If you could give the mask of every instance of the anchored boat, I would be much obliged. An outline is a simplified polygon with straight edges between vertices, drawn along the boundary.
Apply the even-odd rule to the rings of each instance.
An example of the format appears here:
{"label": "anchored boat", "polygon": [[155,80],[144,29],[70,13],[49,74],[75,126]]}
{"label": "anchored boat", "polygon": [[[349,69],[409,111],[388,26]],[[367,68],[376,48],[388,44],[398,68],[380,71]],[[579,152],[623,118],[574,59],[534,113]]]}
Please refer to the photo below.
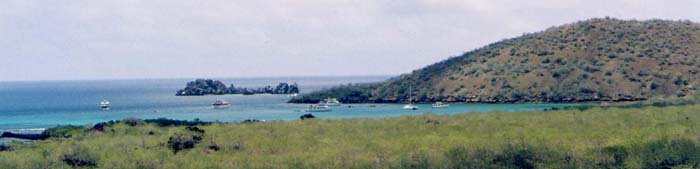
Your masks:
{"label": "anchored boat", "polygon": [[412,87],[409,86],[409,104],[404,105],[403,108],[403,109],[408,110],[415,110],[419,109],[419,107],[415,105],[413,105],[412,98]]}
{"label": "anchored boat", "polygon": [[215,108],[218,109],[222,108],[226,108],[230,107],[230,103],[227,102],[222,100],[217,100],[211,105]]}
{"label": "anchored boat", "polygon": [[100,108],[103,110],[109,110],[110,102],[107,100],[102,100],[104,101],[100,102]]}
{"label": "anchored boat", "polygon": [[448,108],[449,106],[449,104],[445,104],[442,102],[436,102],[432,104],[432,108]]}
{"label": "anchored boat", "polygon": [[330,98],[330,97],[325,99],[319,103],[320,105],[331,106],[337,106],[341,105],[340,101],[339,101],[335,98]]}
{"label": "anchored boat", "polygon": [[332,111],[332,108],[330,106],[324,105],[320,105],[320,104],[318,105],[309,105],[308,109],[304,110],[307,112],[328,112]]}
{"label": "anchored boat", "polygon": [[412,104],[407,104],[403,106],[403,109],[410,110],[415,110],[419,109],[419,107]]}

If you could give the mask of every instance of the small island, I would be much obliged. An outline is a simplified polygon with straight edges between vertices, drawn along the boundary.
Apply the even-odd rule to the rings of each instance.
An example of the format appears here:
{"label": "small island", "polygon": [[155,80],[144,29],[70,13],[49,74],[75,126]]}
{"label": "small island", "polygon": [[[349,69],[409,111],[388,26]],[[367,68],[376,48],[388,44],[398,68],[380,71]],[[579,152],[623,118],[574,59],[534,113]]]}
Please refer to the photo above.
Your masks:
{"label": "small island", "polygon": [[177,91],[176,96],[192,96],[213,95],[236,94],[250,95],[257,94],[295,94],[299,93],[299,89],[296,83],[292,84],[284,83],[286,82],[279,83],[276,87],[268,86],[256,89],[236,87],[232,84],[228,87],[223,83],[221,81],[209,79],[199,79],[187,83],[186,87]]}

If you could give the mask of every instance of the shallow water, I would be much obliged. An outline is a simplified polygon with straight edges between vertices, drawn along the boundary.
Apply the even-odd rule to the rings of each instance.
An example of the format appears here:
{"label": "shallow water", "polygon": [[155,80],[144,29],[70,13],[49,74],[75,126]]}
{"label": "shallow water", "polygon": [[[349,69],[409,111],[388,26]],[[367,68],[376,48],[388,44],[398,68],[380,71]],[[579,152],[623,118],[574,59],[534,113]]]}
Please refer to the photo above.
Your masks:
{"label": "shallow water", "polygon": [[[194,79],[159,79],[157,80],[111,80],[89,81],[44,81],[22,82],[0,82],[0,130],[6,131],[10,130],[44,128],[62,124],[83,125],[106,121],[123,119],[128,117],[147,118],[157,118],[161,117],[184,120],[192,120],[196,118],[206,121],[222,121],[226,122],[241,121],[246,119],[277,120],[297,119],[301,115],[306,113],[298,110],[306,109],[307,105],[301,104],[289,104],[285,103],[289,98],[285,95],[255,95],[251,96],[235,95],[211,96],[175,96],[175,91]],[[570,104],[454,104],[444,109],[432,109],[429,104],[419,104],[420,110],[403,110],[401,104],[350,104],[334,107],[333,112],[325,112],[313,113],[317,118],[340,118],[397,116],[407,114],[420,114],[428,112],[439,114],[445,114],[467,112],[485,112],[499,110],[505,111],[539,109],[568,106]],[[233,83],[237,86],[244,87],[260,87],[268,85],[275,85],[280,82],[298,83],[302,93],[313,91],[343,84],[381,81],[390,77],[374,76],[372,77],[305,77],[283,78],[222,78],[218,79],[227,84]],[[218,99],[229,101],[232,105],[227,109],[213,109],[210,104]],[[99,108],[99,102],[107,98],[111,103],[110,111],[104,111]],[[19,130],[31,132],[35,130]]]}

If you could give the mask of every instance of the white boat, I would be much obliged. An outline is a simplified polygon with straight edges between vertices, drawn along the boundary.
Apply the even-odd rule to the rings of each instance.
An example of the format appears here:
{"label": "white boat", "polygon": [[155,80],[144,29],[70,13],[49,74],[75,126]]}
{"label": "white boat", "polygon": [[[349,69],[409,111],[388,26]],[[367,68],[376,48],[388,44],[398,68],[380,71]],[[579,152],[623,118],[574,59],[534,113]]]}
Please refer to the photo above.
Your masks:
{"label": "white boat", "polygon": [[219,108],[228,108],[230,105],[231,104],[227,102],[222,100],[216,100],[212,105],[213,107],[218,109]]}
{"label": "white boat", "polygon": [[104,110],[109,110],[110,102],[107,100],[102,100],[104,101],[100,102],[100,108]]}
{"label": "white boat", "polygon": [[325,99],[319,103],[320,105],[331,106],[337,106],[341,105],[340,101],[339,101],[335,98],[330,98],[330,97]]}
{"label": "white boat", "polygon": [[330,106],[324,105],[309,105],[308,109],[304,110],[307,112],[328,112],[332,111],[332,108]]}
{"label": "white boat", "polygon": [[419,108],[418,106],[414,105],[413,106],[412,97],[412,87],[409,86],[409,104],[404,105],[402,109],[409,110],[418,110]]}
{"label": "white boat", "polygon": [[419,107],[412,104],[408,104],[404,105],[402,109],[409,110],[415,110],[419,109]]}
{"label": "white boat", "polygon": [[449,106],[449,104],[445,104],[441,102],[436,102],[432,104],[432,108],[448,108]]}

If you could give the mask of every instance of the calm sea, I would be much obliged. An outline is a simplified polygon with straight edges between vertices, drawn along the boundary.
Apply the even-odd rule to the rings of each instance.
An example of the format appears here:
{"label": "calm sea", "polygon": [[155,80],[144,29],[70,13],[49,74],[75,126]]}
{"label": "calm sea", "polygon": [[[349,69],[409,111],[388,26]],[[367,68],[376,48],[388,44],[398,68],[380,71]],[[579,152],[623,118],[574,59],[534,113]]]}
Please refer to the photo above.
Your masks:
{"label": "calm sea", "polygon": [[[228,122],[241,121],[246,119],[277,120],[296,119],[305,112],[298,112],[308,105],[284,103],[289,99],[287,95],[259,95],[247,96],[237,95],[176,97],[174,91],[184,87],[187,82],[194,79],[155,79],[153,80],[109,80],[87,81],[43,81],[21,82],[0,82],[0,131],[10,131],[38,129],[66,124],[81,125],[133,117],[146,119],[163,117],[172,119],[191,120],[198,118],[205,121],[223,121]],[[368,104],[355,104],[350,107],[346,105],[334,108],[333,112],[313,113],[320,118],[340,118],[397,116],[407,114],[420,114],[429,112],[437,114],[468,112],[484,112],[498,110],[513,110],[538,109],[567,106],[563,104],[454,104],[445,109],[431,109],[429,104],[419,105],[421,109],[414,111],[401,109],[402,105],[398,104],[378,104],[372,107]],[[343,84],[373,82],[381,81],[390,78],[387,76],[373,76],[369,77],[301,77],[279,78],[224,78],[216,79],[228,84],[234,83],[238,87],[262,87],[268,85],[274,85],[280,82],[298,83],[302,93],[310,92]],[[227,109],[213,109],[211,103],[218,99],[225,100],[233,104]],[[106,99],[112,103],[109,111],[104,111],[99,108],[99,102]]]}

